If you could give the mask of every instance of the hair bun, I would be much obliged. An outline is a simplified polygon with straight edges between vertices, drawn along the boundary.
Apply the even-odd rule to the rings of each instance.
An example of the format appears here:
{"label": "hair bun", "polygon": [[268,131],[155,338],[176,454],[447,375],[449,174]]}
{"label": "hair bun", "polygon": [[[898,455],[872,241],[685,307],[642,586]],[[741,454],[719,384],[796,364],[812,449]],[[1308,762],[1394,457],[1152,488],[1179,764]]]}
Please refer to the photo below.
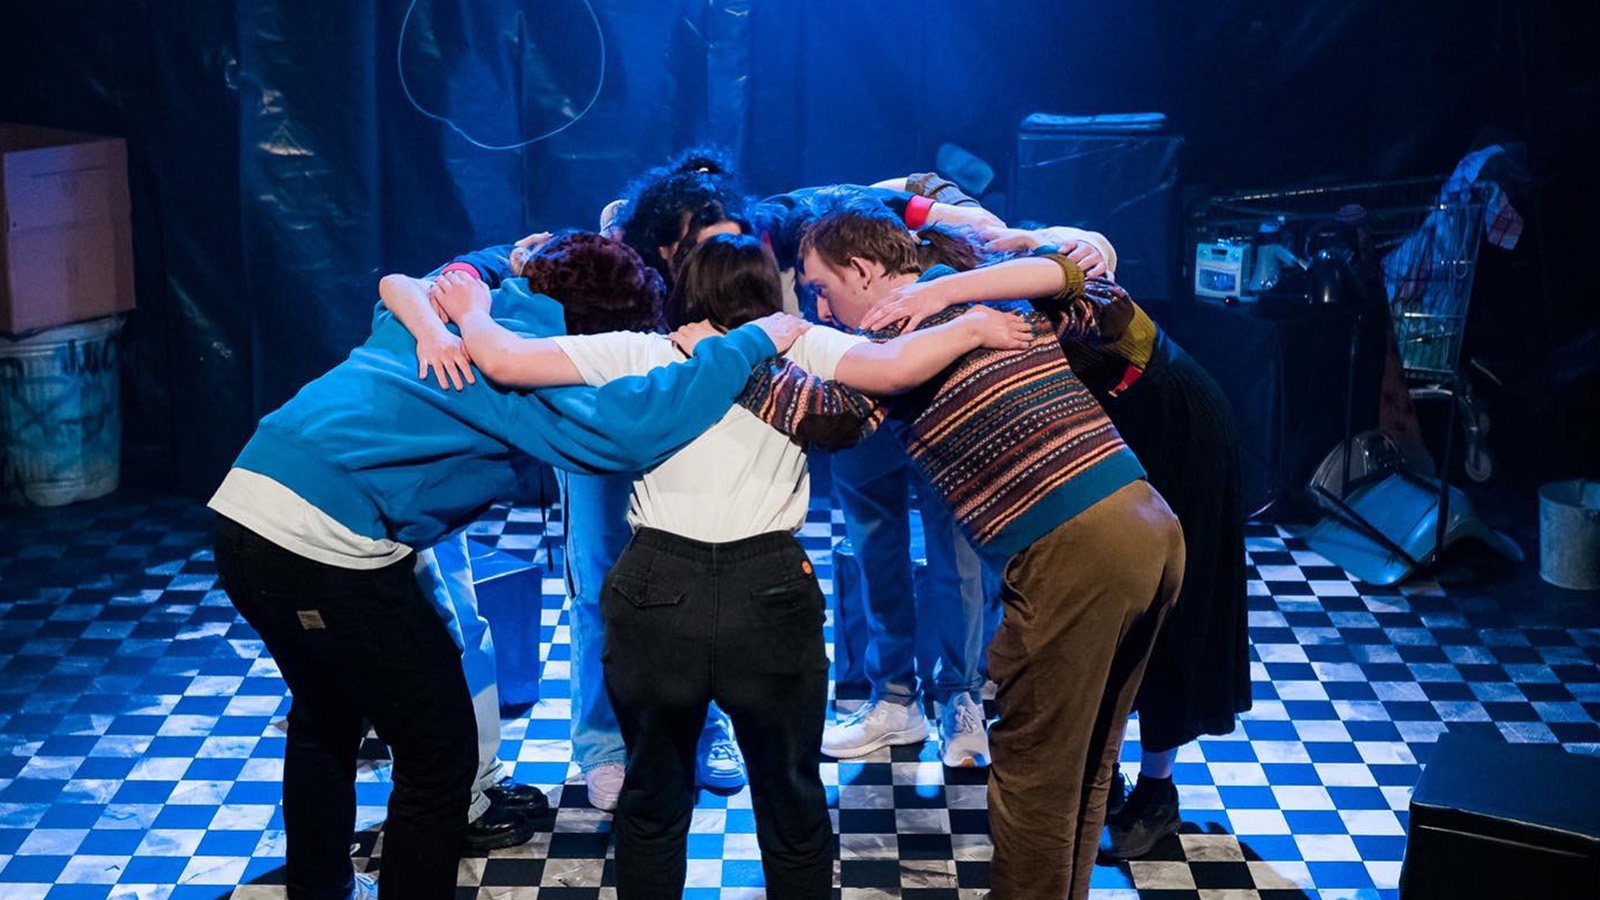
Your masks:
{"label": "hair bun", "polygon": [[688,148],[675,158],[670,169],[675,173],[699,173],[713,175],[723,175],[731,172],[731,162],[725,150],[715,147],[700,146]]}

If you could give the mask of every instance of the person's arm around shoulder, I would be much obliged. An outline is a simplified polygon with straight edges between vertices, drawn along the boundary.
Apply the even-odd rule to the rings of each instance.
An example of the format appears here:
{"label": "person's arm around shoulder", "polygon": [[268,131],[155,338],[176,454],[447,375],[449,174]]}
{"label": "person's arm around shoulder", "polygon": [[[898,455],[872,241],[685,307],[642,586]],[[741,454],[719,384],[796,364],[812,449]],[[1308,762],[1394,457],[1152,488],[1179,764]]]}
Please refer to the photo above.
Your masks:
{"label": "person's arm around shoulder", "polygon": [[978,234],[990,252],[1024,254],[1033,252],[1042,247],[1054,247],[1082,269],[1087,277],[1093,278],[1100,277],[1114,281],[1117,262],[1116,252],[1110,241],[1101,233],[1065,226],[1053,226],[1036,230],[1000,227],[979,228]]}
{"label": "person's arm around shoulder", "polygon": [[431,303],[428,297],[430,282],[399,273],[390,273],[379,280],[379,293],[382,306],[402,324],[417,342],[418,378],[426,380],[431,369],[442,389],[463,390],[466,384],[476,383],[468,353],[461,338],[450,332],[446,325],[446,316]]}
{"label": "person's arm around shoulder", "polygon": [[[1037,256],[1012,260],[898,288],[870,311],[861,323],[865,329],[873,329],[906,319],[908,328],[951,305],[1028,298],[1046,316],[1060,341],[1113,341],[1120,337],[1138,310],[1123,291],[1087,291],[1084,271],[1068,257],[1044,247]],[[1103,279],[1094,279],[1093,285],[1111,284]]]}
{"label": "person's arm around shoulder", "polygon": [[983,307],[956,320],[880,343],[822,327],[812,329],[796,358],[771,361],[755,371],[737,403],[781,433],[815,449],[838,450],[855,445],[874,432],[886,416],[886,406],[874,397],[903,393],[931,379],[963,355],[979,347],[1018,349],[1030,345],[1033,331],[1022,318]]}
{"label": "person's arm around shoulder", "polygon": [[764,361],[789,348],[810,326],[802,320],[779,312],[694,344],[689,361],[657,366],[645,373],[616,378],[596,387],[569,387],[538,391],[530,396],[560,417],[556,425],[567,438],[582,441],[592,452],[609,460],[606,471],[639,471],[655,465],[721,419],[750,380],[752,371],[765,369]]}
{"label": "person's arm around shoulder", "polygon": [[435,280],[430,296],[460,328],[467,351],[480,371],[493,382],[508,387],[533,388],[584,383],[583,376],[557,343],[549,338],[529,338],[515,334],[494,320],[490,314],[491,297],[488,287],[482,281],[464,273],[446,271]]}
{"label": "person's arm around shoulder", "polygon": [[[1018,259],[918,282],[895,289],[869,311],[860,324],[864,331],[875,331],[904,320],[903,330],[914,330],[925,319],[953,305],[1022,299],[1045,298],[1072,289],[1070,272],[1050,259],[1041,257]],[[1080,289],[1083,276],[1080,271],[1076,278]]]}
{"label": "person's arm around shoulder", "polygon": [[877,396],[891,396],[906,392],[930,380],[963,356],[977,349],[1012,350],[1028,348],[1035,337],[1035,330],[1023,317],[984,306],[975,306],[949,322],[906,333],[884,342],[863,342],[852,348],[839,359],[834,378],[849,387]]}
{"label": "person's arm around shoulder", "polygon": [[1089,278],[1102,277],[1114,282],[1117,265],[1117,256],[1114,246],[1103,233],[1065,226],[1051,226],[1037,231],[1043,246],[1055,246],[1083,269]]}

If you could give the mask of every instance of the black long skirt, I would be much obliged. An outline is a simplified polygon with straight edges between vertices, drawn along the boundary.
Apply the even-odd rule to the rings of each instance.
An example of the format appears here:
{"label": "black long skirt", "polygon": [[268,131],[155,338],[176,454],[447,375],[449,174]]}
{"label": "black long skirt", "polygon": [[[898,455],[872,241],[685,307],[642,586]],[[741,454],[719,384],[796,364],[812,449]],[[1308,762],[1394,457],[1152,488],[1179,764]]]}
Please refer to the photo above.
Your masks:
{"label": "black long skirt", "polygon": [[1238,438],[1228,400],[1212,377],[1168,336],[1162,334],[1153,360],[1141,378],[1119,396],[1099,398],[1113,423],[1142,462],[1153,484],[1180,519],[1187,547],[1185,575],[1179,599],[1160,631],[1136,702],[1143,750],[1157,752],[1176,748],[1204,734],[1228,734],[1234,729],[1236,715],[1251,708],[1247,614],[1244,526],[1239,497],[1240,483]]}

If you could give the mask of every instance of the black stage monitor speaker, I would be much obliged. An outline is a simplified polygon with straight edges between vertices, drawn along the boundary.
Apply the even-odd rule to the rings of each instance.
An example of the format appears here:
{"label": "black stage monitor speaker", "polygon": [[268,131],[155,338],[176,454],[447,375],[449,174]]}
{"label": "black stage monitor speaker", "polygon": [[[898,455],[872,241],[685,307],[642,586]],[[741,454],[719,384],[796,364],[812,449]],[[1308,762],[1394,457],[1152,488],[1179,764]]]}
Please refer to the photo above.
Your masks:
{"label": "black stage monitor speaker", "polygon": [[1512,744],[1448,733],[1438,743],[1411,800],[1408,844],[1400,884],[1401,900],[1473,900],[1477,898],[1600,898],[1600,759],[1572,754],[1551,745]]}
{"label": "black stage monitor speaker", "polygon": [[1180,258],[1180,198],[1179,163],[1183,137],[1168,130],[1165,116],[1158,114],[1063,116],[1038,113],[1028,116],[1021,125],[1009,217],[1010,225],[1032,220],[1045,225],[1067,225],[1105,233],[1118,254],[1117,280],[1139,301],[1176,299]]}

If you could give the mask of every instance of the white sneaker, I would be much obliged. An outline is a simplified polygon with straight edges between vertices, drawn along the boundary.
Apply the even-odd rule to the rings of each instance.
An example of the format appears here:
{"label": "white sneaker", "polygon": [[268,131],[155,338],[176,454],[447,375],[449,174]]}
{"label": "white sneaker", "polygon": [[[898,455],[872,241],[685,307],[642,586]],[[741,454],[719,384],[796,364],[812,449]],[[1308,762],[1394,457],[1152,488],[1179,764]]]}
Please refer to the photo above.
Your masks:
{"label": "white sneaker", "polygon": [[743,757],[733,733],[731,720],[719,709],[714,709],[709,716],[701,736],[697,751],[697,781],[699,785],[716,791],[731,792],[740,790],[747,782],[746,766]]}
{"label": "white sneaker", "polygon": [[583,774],[591,807],[610,813],[616,809],[625,778],[625,767],[618,764],[610,764],[597,767]]}
{"label": "white sneaker", "polygon": [[918,743],[926,740],[929,733],[929,725],[918,703],[902,704],[881,700],[868,702],[850,716],[826,728],[822,740],[822,752],[836,759],[851,759],[865,756],[885,747]]}
{"label": "white sneaker", "polygon": [[988,767],[990,760],[990,751],[983,711],[967,692],[960,692],[943,706],[940,718],[940,734],[943,747],[943,762],[945,766],[955,768],[977,768]]}

